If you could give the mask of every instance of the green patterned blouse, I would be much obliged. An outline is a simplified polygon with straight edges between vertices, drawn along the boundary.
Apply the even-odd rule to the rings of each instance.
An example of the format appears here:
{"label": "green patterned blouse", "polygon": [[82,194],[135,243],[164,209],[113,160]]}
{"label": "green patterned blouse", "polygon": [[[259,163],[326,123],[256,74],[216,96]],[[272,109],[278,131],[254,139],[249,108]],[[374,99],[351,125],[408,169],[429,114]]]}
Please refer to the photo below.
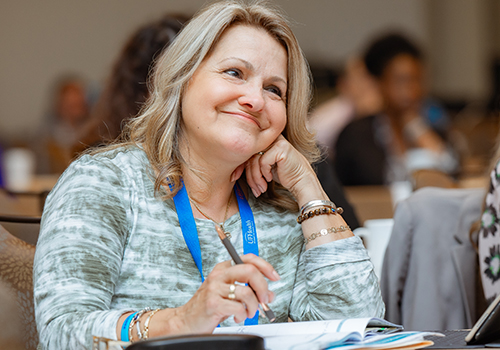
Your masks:
{"label": "green patterned blouse", "polygon": [[[85,155],[70,165],[47,198],[34,263],[34,289],[36,320],[42,349],[68,349],[91,348],[92,335],[116,339],[116,322],[124,312],[145,308],[174,308],[187,303],[201,284],[201,277],[183,238],[173,201],[155,198],[150,164],[144,152],[135,146],[104,152],[93,156]],[[280,281],[269,283],[269,288],[277,295],[271,306],[279,322],[286,322],[288,318],[298,321],[354,317],[383,316],[385,307],[381,298],[377,279],[367,253],[358,237],[351,237],[304,251],[302,230],[295,220],[297,213],[281,211],[250,196],[248,200],[255,218],[260,256],[273,265],[281,277]],[[206,277],[216,264],[230,258],[217,236],[212,221],[195,218],[202,252],[203,272]],[[236,250],[242,254],[241,222],[239,214],[234,214],[225,224]],[[233,318],[223,321],[222,326],[235,325]],[[267,319],[260,317],[258,323],[266,323]]]}

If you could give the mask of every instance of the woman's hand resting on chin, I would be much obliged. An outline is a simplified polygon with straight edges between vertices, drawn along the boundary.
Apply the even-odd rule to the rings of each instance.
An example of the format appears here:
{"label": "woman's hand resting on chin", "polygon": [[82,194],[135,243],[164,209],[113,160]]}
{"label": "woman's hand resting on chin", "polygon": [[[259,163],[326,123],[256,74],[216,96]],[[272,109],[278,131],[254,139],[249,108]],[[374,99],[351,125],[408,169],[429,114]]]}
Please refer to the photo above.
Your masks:
{"label": "woman's hand resting on chin", "polygon": [[[301,198],[312,192],[321,193],[320,196],[323,197],[324,193],[315,173],[313,169],[306,158],[298,151],[281,135],[280,135],[263,154],[258,153],[251,157],[244,165],[246,172],[246,178],[247,182],[255,196],[258,197],[267,190],[268,182],[273,180],[279,183],[290,191],[298,201],[300,206]],[[233,181],[236,176],[237,169],[233,175]],[[237,176],[241,176],[242,170]]]}

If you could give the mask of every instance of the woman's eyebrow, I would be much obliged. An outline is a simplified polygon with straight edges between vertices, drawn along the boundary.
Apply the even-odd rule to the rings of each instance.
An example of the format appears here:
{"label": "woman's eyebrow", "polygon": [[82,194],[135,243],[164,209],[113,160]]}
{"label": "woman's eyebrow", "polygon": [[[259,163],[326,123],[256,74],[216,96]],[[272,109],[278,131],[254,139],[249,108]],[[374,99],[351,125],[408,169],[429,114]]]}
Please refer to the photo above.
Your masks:
{"label": "woman's eyebrow", "polygon": [[[254,66],[248,61],[244,59],[231,56],[233,57],[228,57],[221,60],[220,63],[222,63],[229,60],[235,60],[239,61],[244,64],[245,68],[250,70],[253,71],[254,71]],[[269,79],[272,81],[277,81],[281,82],[287,86],[287,81],[283,78],[279,76],[274,76]]]}

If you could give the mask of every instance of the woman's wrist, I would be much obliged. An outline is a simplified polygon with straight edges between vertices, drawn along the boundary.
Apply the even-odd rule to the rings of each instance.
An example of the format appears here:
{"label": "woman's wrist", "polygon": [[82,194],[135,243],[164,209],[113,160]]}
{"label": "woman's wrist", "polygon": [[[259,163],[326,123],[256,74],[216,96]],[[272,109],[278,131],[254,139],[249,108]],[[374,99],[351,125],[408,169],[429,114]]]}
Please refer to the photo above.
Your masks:
{"label": "woman's wrist", "polygon": [[297,184],[294,190],[292,193],[297,201],[300,209],[307,203],[314,200],[330,200],[324,191],[317,177],[306,180],[301,183]]}
{"label": "woman's wrist", "polygon": [[[118,339],[125,341],[136,341],[144,336],[144,332],[147,330],[146,334],[147,338],[151,338],[161,336],[183,334],[190,333],[190,330],[185,327],[185,323],[181,317],[178,308],[169,308],[171,309],[151,310],[146,311],[140,316],[132,328],[130,328],[131,322],[130,317],[138,314],[138,312],[128,312],[120,317],[117,327],[117,331]],[[152,312],[154,316],[154,319],[151,314]]]}
{"label": "woman's wrist", "polygon": [[151,338],[161,336],[172,335],[176,335],[190,333],[189,329],[187,329],[185,323],[183,319],[180,315],[179,308],[170,308],[168,309],[164,309],[155,314],[154,319],[152,319],[149,325],[149,337]]}

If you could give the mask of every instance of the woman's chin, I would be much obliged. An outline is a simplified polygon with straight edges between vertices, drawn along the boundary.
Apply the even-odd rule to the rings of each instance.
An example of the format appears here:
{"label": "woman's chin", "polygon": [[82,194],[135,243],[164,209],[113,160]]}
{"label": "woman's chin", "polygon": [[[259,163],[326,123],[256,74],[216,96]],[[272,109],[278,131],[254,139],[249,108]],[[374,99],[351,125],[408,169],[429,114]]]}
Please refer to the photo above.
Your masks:
{"label": "woman's chin", "polygon": [[259,146],[254,143],[256,142],[245,142],[240,138],[234,140],[226,145],[226,149],[234,155],[240,159],[247,160],[255,154],[262,150]]}

